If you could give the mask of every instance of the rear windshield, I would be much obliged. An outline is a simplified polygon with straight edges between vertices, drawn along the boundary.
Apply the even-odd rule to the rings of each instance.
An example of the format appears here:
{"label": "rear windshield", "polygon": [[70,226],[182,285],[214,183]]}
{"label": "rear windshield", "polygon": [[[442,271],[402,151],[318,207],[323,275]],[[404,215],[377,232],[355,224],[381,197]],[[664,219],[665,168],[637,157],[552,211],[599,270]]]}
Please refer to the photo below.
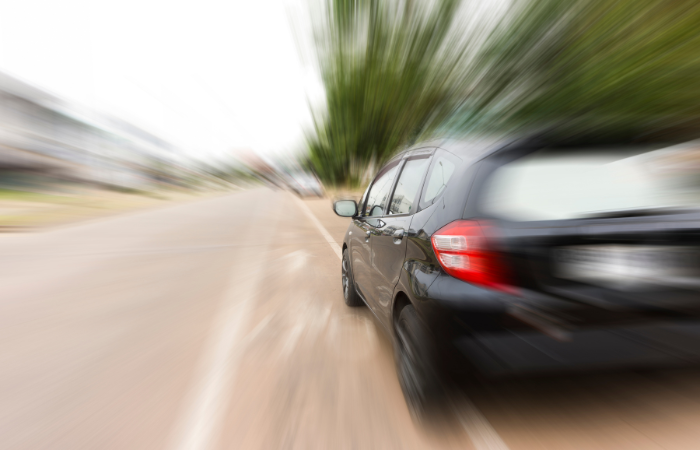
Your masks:
{"label": "rear windshield", "polygon": [[695,142],[664,148],[623,148],[560,150],[545,149],[500,167],[488,181],[481,208],[488,215],[509,220],[521,221],[554,220],[622,215],[650,214],[700,208],[700,142]]}

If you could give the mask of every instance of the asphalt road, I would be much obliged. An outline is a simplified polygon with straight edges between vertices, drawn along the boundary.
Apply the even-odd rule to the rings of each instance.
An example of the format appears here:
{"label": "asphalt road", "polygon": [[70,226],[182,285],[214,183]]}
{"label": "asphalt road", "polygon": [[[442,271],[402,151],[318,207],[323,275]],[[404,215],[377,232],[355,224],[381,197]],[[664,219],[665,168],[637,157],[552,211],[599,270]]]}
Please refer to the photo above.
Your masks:
{"label": "asphalt road", "polygon": [[288,193],[260,189],[132,214],[41,233],[0,236],[0,448],[5,449],[431,449],[697,449],[700,444],[700,370],[634,372],[491,382],[456,393],[440,421],[423,428],[412,423],[397,381],[390,342],[366,308],[346,308],[341,296],[339,247],[349,220],[333,216],[328,200],[299,201]]}

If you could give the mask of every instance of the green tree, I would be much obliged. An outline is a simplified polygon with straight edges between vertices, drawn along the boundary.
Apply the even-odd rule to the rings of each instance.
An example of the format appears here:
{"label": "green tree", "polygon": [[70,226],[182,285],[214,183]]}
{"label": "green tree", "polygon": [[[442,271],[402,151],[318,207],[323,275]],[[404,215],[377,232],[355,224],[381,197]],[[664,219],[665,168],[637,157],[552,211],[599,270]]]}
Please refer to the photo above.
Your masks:
{"label": "green tree", "polygon": [[452,124],[452,130],[467,132],[489,130],[498,132],[547,127],[552,127],[564,134],[585,132],[639,138],[650,137],[676,139],[695,137],[700,126],[700,4],[695,0],[516,0],[511,11],[493,32],[472,69],[480,74],[470,76],[481,81],[471,87],[470,93]]}
{"label": "green tree", "polygon": [[443,123],[455,110],[457,98],[451,90],[453,77],[460,60],[459,34],[452,32],[460,0],[441,0],[430,3],[422,1],[332,0],[315,19],[315,41],[319,65],[326,92],[324,108],[314,111],[314,129],[306,135],[311,164],[325,183],[360,183],[368,168],[384,162],[400,148]]}
{"label": "green tree", "polygon": [[518,133],[545,128],[566,136],[582,133],[631,139],[658,138],[677,140],[700,136],[700,3],[695,0],[513,0],[495,25],[464,6],[479,5],[478,1],[442,0],[330,0],[314,22],[318,60],[327,98],[322,108],[314,111],[314,128],[307,135],[311,163],[324,182],[355,184],[404,145],[432,136]]}

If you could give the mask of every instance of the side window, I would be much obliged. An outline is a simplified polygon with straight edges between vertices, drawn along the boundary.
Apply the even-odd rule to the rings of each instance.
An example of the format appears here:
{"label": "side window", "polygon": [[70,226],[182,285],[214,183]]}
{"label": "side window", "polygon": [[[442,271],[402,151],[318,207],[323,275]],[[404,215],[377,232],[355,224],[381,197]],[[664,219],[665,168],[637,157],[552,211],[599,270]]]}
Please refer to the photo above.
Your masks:
{"label": "side window", "polygon": [[389,212],[392,214],[408,214],[412,212],[412,207],[421,186],[425,172],[429,164],[429,154],[422,157],[406,161],[400,175],[393,195]]}
{"label": "side window", "polygon": [[436,157],[428,175],[426,183],[426,187],[421,204],[430,204],[443,192],[449,181],[457,166],[456,160],[443,152]]}
{"label": "side window", "polygon": [[399,160],[384,168],[379,174],[372,185],[370,189],[364,213],[365,216],[379,216],[384,215],[389,198],[390,192],[398,167]]}

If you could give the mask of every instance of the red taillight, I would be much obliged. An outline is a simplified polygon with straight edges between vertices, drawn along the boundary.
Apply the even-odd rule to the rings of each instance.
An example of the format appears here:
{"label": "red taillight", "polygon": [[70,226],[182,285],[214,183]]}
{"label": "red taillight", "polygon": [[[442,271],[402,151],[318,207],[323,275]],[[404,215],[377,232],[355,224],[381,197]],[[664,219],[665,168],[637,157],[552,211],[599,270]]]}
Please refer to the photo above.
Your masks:
{"label": "red taillight", "polygon": [[443,269],[451,276],[470,283],[504,291],[514,292],[509,279],[507,268],[499,254],[492,250],[492,242],[493,237],[489,225],[483,222],[464,220],[459,220],[450,223],[433,234],[431,240],[434,251]]}

